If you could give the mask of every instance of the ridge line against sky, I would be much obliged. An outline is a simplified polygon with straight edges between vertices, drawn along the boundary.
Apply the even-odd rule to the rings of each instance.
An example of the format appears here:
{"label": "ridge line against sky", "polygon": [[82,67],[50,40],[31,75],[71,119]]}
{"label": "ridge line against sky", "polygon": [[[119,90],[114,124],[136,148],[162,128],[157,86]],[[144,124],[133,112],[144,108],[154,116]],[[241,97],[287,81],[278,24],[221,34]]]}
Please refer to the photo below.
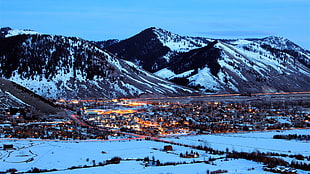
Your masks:
{"label": "ridge line against sky", "polygon": [[123,0],[113,1],[91,0],[87,1],[81,0],[47,0],[43,1],[39,0],[0,0],[0,26],[21,29],[31,29],[42,33],[55,34],[69,36],[75,36],[90,40],[125,39],[136,34],[144,29],[152,26],[159,27],[180,35],[187,36],[199,36],[211,38],[259,38],[273,35],[282,36],[309,50],[310,50],[310,0],[237,0],[233,1],[229,0],[173,0],[169,1],[161,0],[154,1],[148,0]]}

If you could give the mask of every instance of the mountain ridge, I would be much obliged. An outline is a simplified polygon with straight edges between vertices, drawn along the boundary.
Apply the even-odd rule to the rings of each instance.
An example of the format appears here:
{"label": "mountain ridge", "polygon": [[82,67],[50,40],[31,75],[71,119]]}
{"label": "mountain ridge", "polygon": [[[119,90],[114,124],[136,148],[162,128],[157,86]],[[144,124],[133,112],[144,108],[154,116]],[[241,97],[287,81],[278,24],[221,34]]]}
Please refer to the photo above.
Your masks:
{"label": "mountain ridge", "polygon": [[105,49],[118,56],[123,59],[131,61],[137,64],[143,68],[151,72],[155,72],[160,69],[168,65],[172,57],[179,52],[185,52],[195,48],[198,48],[212,42],[208,39],[199,37],[186,37],[177,35],[163,29],[154,27],[150,27],[131,37],[127,39],[122,40],[114,44],[103,47]]}
{"label": "mountain ridge", "polygon": [[[76,37],[70,37],[40,34],[36,32],[24,33],[1,38],[0,60],[1,76],[25,86],[41,95],[54,98],[61,97],[73,98],[98,97],[142,97],[192,95],[199,95],[200,93],[190,88],[197,89],[204,93],[241,93],[264,92],[303,91],[310,90],[310,51],[302,48],[286,38],[273,36],[263,38],[241,39],[214,39],[198,37],[180,36],[163,29],[152,27],[144,30],[130,38],[123,40],[112,40],[97,42],[84,40]],[[167,83],[162,78],[172,81]],[[147,72],[154,72],[155,76]],[[174,83],[181,85],[177,87]]]}
{"label": "mountain ridge", "polygon": [[130,62],[118,58],[108,52],[101,49],[89,41],[74,37],[69,37],[50,35],[26,35],[24,34],[0,39],[0,75],[23,86],[24,86],[40,95],[49,98],[103,98],[137,97],[146,96],[151,97],[166,96],[195,95],[199,92],[186,87],[182,87],[166,81],[149,73]]}
{"label": "mountain ridge", "polygon": [[[309,90],[309,85],[310,51],[302,48],[286,38],[275,36],[271,36],[263,38],[237,39],[215,39],[196,37],[180,36],[159,28],[151,27],[130,38],[117,42],[105,48],[108,50],[113,47],[112,53],[126,55],[126,60],[130,60],[136,62],[142,67],[149,71],[178,84],[201,90],[205,92],[219,93],[238,93],[261,92],[277,91],[277,92],[294,90],[295,91]],[[151,33],[151,39],[157,41],[157,49],[163,48],[167,50],[160,55],[153,54],[143,49],[131,49],[127,53],[124,43],[133,47],[139,40],[135,40],[136,37],[142,37],[147,38],[147,32]],[[272,76],[277,77],[282,80],[275,79],[278,83],[271,82]],[[139,51],[144,52],[146,56],[139,59],[140,54]],[[142,41],[138,44],[146,46],[150,44]],[[117,50],[122,50],[125,52],[117,52]],[[286,83],[280,83],[286,80]],[[134,40],[134,44],[130,41]],[[287,85],[291,87],[283,87]],[[269,62],[269,64],[264,63]],[[282,84],[282,86],[277,85]]]}

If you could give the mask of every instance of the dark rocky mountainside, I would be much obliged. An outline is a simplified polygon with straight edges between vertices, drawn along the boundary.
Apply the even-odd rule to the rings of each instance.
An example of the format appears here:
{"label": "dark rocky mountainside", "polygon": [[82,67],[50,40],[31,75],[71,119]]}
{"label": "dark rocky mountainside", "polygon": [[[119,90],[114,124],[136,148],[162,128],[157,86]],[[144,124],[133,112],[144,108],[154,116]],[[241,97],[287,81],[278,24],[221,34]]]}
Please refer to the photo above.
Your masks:
{"label": "dark rocky mountainside", "polygon": [[25,88],[15,83],[5,79],[1,78],[0,79],[0,108],[6,108],[15,107],[26,108],[34,114],[40,114],[38,115],[47,114],[54,114],[58,112],[60,112],[60,110],[55,107],[53,103],[40,96]]}
{"label": "dark rocky mountainside", "polygon": [[103,42],[97,42],[98,45],[103,47],[114,54],[123,59],[131,61],[135,63],[145,69],[151,72],[157,71],[169,65],[170,61],[170,58],[177,54],[178,52],[182,52],[187,51],[194,48],[198,48],[210,42],[210,40],[204,38],[194,37],[185,37],[177,35],[165,30],[159,28],[151,27],[130,38],[117,42],[113,44],[100,44]]}
{"label": "dark rocky mountainside", "polygon": [[115,56],[108,52],[99,48],[91,42],[79,38],[36,34],[21,33],[14,36],[6,37],[0,39],[0,76],[21,85],[38,94],[48,98],[103,98],[136,97],[147,96],[151,97],[166,96],[193,95],[197,94],[197,91],[184,87],[179,86],[151,74],[130,62],[116,58]]}

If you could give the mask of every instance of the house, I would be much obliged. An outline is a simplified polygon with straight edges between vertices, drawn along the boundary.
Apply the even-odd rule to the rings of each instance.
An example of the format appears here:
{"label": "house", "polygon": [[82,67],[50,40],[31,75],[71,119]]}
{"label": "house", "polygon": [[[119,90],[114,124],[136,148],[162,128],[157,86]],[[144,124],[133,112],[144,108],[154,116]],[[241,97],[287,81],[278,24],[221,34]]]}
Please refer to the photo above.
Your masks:
{"label": "house", "polygon": [[171,145],[168,145],[164,146],[164,151],[172,151],[173,149]]}
{"label": "house", "polygon": [[3,150],[10,150],[14,149],[13,146],[13,144],[4,144],[3,146]]}

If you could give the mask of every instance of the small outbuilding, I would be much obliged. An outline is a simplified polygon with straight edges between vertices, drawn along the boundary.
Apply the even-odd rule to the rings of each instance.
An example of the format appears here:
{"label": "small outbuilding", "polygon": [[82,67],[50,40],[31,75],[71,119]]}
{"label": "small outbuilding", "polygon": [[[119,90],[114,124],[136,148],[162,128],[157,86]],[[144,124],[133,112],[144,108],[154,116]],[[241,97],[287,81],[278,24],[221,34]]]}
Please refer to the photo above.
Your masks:
{"label": "small outbuilding", "polygon": [[173,149],[171,145],[168,145],[164,146],[164,151],[172,151]]}
{"label": "small outbuilding", "polygon": [[3,146],[3,150],[9,150],[14,149],[13,146],[14,148],[13,144],[4,144]]}

